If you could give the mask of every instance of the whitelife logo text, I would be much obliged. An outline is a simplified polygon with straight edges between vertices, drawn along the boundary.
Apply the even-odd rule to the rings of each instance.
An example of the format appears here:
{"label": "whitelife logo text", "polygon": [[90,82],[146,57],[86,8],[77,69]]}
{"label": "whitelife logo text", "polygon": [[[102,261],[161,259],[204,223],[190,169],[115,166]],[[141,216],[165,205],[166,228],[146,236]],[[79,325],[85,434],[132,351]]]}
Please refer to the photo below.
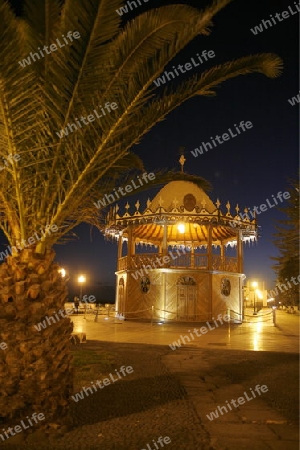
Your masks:
{"label": "whitelife logo text", "polygon": [[213,148],[214,147],[212,146],[217,147],[218,144],[222,144],[226,141],[230,140],[232,138],[236,137],[249,129],[253,128],[253,126],[252,122],[248,121],[247,122],[241,121],[239,125],[234,124],[235,130],[237,133],[236,135],[231,129],[231,128],[228,129],[228,133],[223,133],[222,136],[217,135],[213,138],[214,137],[210,137],[212,144],[209,142],[202,142],[199,148],[197,148],[191,151],[191,152],[194,157],[198,157],[198,155],[203,154],[203,149],[207,152],[208,150]]}
{"label": "whitelife logo text", "polygon": [[65,44],[61,43],[59,39],[56,39],[56,41],[57,45],[53,43],[49,46],[45,46],[41,50],[39,46],[38,48],[38,52],[40,53],[36,53],[30,52],[29,56],[21,61],[17,62],[22,66],[20,67],[25,68],[27,64],[29,66],[31,63],[36,61],[36,57],[39,60],[45,56],[44,51],[46,54],[50,54],[58,49],[63,47],[66,45],[68,45],[73,42],[73,37],[74,39],[78,39],[81,37],[79,32],[77,31],[73,32],[69,31],[67,34],[67,39],[63,34],[62,37],[63,41],[64,39]]}
{"label": "whitelife logo text", "polygon": [[[45,420],[45,417],[43,413],[33,413],[30,419],[27,415],[27,419],[29,426],[27,426],[24,422],[25,419],[21,421],[21,425],[17,425],[13,427],[8,427],[6,431],[3,429],[3,434],[0,435],[0,438],[4,441],[15,435],[17,433],[19,433],[26,429],[27,429],[31,426],[34,426],[34,423],[32,423],[31,418],[36,423],[38,423],[38,419],[40,421]],[[5,439],[3,435],[4,433],[5,437]],[[10,436],[7,434],[10,433]]]}
{"label": "whitelife logo text", "polygon": [[[45,320],[44,320],[36,325],[33,326],[37,329],[36,330],[40,332],[41,330],[45,329],[50,325],[56,323],[62,319],[57,315],[60,314],[62,318],[64,318],[69,315],[73,313],[73,308],[67,308],[64,310],[60,309],[57,313],[55,311],[53,315],[49,317],[47,316],[45,316]],[[55,319],[54,317],[55,315]]]}
{"label": "whitelife logo text", "polygon": [[130,193],[135,189],[137,189],[151,181],[155,179],[155,173],[144,173],[141,177],[141,179],[138,175],[136,180],[132,180],[129,184],[124,187],[114,188],[113,193],[107,194],[100,200],[94,203],[97,209],[104,208],[110,204],[115,202],[120,199],[120,195],[125,196]]}
{"label": "whitelife logo text", "polygon": [[196,327],[191,333],[191,330],[187,330],[190,334],[190,338],[187,334],[183,336],[181,335],[179,340],[174,342],[171,344],[169,344],[169,346],[173,351],[189,342],[191,342],[191,337],[193,341],[195,338],[194,334],[198,337],[200,337],[208,332],[218,328],[219,324],[215,321],[218,320],[222,326],[223,324],[223,319],[225,323],[226,322],[230,322],[230,316],[226,313],[223,317],[220,313],[217,318],[217,319],[212,318],[213,321],[216,326],[217,327],[211,327],[211,325],[208,321],[206,322],[207,326],[207,327],[203,326],[198,329]]}
{"label": "whitelife logo text", "polygon": [[188,62],[183,65],[179,64],[177,67],[173,66],[173,71],[165,71],[163,75],[154,80],[154,84],[158,87],[165,84],[172,79],[174,79],[182,74],[186,73],[186,72],[191,70],[195,67],[199,66],[209,59],[216,56],[213,50],[208,50],[210,51],[202,50],[201,56],[197,52],[196,59],[192,58],[189,60],[192,62]]}
{"label": "whitelife logo text", "polygon": [[[257,397],[251,387],[250,389],[251,393],[252,393],[252,397],[248,397],[247,392],[244,392],[245,399],[244,397],[239,397],[237,400],[231,399],[230,403],[226,400],[226,402],[225,400],[226,406],[218,406],[216,410],[205,416],[211,421],[219,417],[219,412],[222,416],[225,412],[226,413],[233,410],[230,404],[231,403],[235,408],[237,408],[241,405],[243,405],[246,401],[250,401]],[[268,387],[265,385],[259,386],[261,385],[257,385],[254,389],[258,394],[260,397],[261,393],[265,393],[268,391]]]}
{"label": "whitelife logo text", "polygon": [[2,157],[4,166],[1,166],[0,164],[0,171],[4,170],[7,167],[9,167],[9,164],[12,165],[12,161],[14,161],[16,162],[20,160],[20,155],[18,154],[13,154],[15,155],[9,154],[6,158]]}
{"label": "whitelife logo text", "polygon": [[12,256],[13,252],[17,253],[20,250],[22,250],[33,245],[38,241],[43,240],[46,234],[50,235],[50,234],[55,232],[59,230],[58,229],[57,225],[53,224],[54,225],[47,225],[44,231],[41,227],[40,231],[41,233],[41,237],[39,237],[36,231],[33,236],[30,236],[27,240],[23,239],[19,242],[17,240],[15,246],[10,247],[9,245],[8,248],[5,252],[0,252],[0,260],[2,260],[8,256],[9,256],[9,251]]}
{"label": "whitelife logo text", "polygon": [[[299,277],[291,277],[289,281],[286,277],[286,281],[287,280],[286,284],[282,283],[277,283],[275,289],[270,291],[268,294],[268,298],[273,298],[280,294],[280,293],[285,292],[281,289],[284,288],[286,292],[287,291],[290,289],[294,288],[293,287],[290,282],[291,280],[294,284],[294,286],[298,285],[300,282],[300,275],[297,276]],[[279,293],[278,289],[279,287],[280,291]]]}
{"label": "whitelife logo text", "polygon": [[[164,437],[164,439],[161,435],[155,442],[154,438],[152,441],[154,445],[154,448],[149,445],[151,444],[147,443],[146,446],[148,448],[144,448],[140,450],[158,450],[164,447],[164,443],[166,445],[170,443],[171,443],[171,439],[167,436]],[[160,446],[157,445],[160,444]]]}
{"label": "whitelife logo text", "polygon": [[[280,202],[282,202],[290,198],[290,193],[286,191],[286,192],[282,193],[280,190],[276,195],[276,197],[272,194],[272,198],[269,202],[269,198],[265,199],[266,203],[264,203],[259,206],[254,206],[252,212],[251,210],[247,210],[247,211],[243,213],[239,213],[239,217],[243,220],[249,220],[249,221],[253,219],[258,215],[268,210],[268,208],[272,208],[278,205],[279,204],[277,200],[276,199],[277,198]],[[230,222],[231,227],[236,227],[239,223],[239,222],[238,218]],[[273,201],[274,202],[272,205],[272,199]],[[249,215],[250,213],[251,217]]]}
{"label": "whitelife logo text", "polygon": [[5,350],[9,347],[8,346],[5,342],[1,342],[0,344],[0,348],[1,350]]}
{"label": "whitelife logo text", "polygon": [[[96,388],[95,383],[101,389],[102,389],[106,386],[110,385],[112,381],[114,383],[123,377],[126,377],[127,374],[132,374],[133,370],[132,366],[122,366],[119,370],[115,369],[116,374],[119,378],[114,378],[114,374],[110,373],[109,378],[107,377],[100,381],[98,380],[94,383],[95,382],[91,381],[92,386],[90,387],[83,387],[81,391],[80,392],[75,394],[76,395],[71,398],[76,402],[83,399],[85,395],[88,396],[90,392],[92,395],[93,393],[98,391],[97,386]],[[119,372],[121,372],[122,376],[121,376]]]}
{"label": "whitelife logo text", "polygon": [[99,108],[102,113],[100,115],[96,109],[92,110],[94,114],[90,114],[87,116],[81,116],[80,119],[76,118],[75,119],[75,124],[74,122],[70,123],[67,124],[67,127],[61,130],[56,132],[57,136],[61,139],[67,136],[80,128],[82,128],[82,124],[86,126],[87,125],[89,125],[89,123],[93,122],[97,119],[101,118],[107,114],[104,109],[105,108],[106,109],[108,113],[110,113],[118,108],[118,104],[114,102],[110,103],[111,102],[106,102],[104,106],[100,105]]}
{"label": "whitelife logo text", "polygon": [[170,250],[168,253],[170,256],[166,255],[164,256],[158,257],[153,261],[151,261],[151,265],[143,265],[141,269],[137,270],[133,273],[131,273],[132,277],[136,280],[140,277],[142,277],[146,274],[148,275],[150,269],[150,271],[156,269],[170,263],[172,261],[170,260],[175,260],[183,254],[187,254],[186,253],[185,249],[182,249],[180,254],[180,250],[176,250],[177,256],[173,254]]}
{"label": "whitelife logo text", "polygon": [[299,93],[296,98],[296,96],[295,96],[290,99],[288,99],[288,101],[291,105],[292,106],[293,106],[298,103],[300,103],[300,90]]}
{"label": "whitelife logo text", "polygon": [[[116,10],[115,10],[118,14],[120,16],[129,12],[128,5],[131,11],[135,8],[138,8],[138,5],[139,5],[140,6],[142,5],[141,0],[131,1],[128,0],[126,3],[128,4],[122,7]],[[143,0],[144,3],[146,3],[150,0]],[[134,8],[131,6],[134,5]],[[139,4],[137,5],[137,2]]]}
{"label": "whitelife logo text", "polygon": [[295,15],[300,12],[300,5],[298,1],[298,3],[294,2],[295,8],[294,10],[292,6],[288,6],[288,10],[284,11],[283,12],[274,14],[275,18],[271,13],[270,16],[270,21],[269,19],[265,20],[262,20],[261,24],[256,26],[255,27],[250,29],[253,34],[256,35],[262,32],[269,27],[271,27],[294,15]]}

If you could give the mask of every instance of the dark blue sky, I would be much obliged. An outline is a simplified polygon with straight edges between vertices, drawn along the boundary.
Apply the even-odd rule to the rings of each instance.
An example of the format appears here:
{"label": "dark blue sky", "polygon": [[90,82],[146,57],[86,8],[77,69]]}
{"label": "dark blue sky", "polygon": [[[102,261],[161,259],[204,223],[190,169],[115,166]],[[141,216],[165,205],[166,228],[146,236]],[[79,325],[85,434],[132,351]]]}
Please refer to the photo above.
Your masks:
{"label": "dark blue sky", "polygon": [[[216,97],[198,97],[186,102],[153,129],[134,150],[144,161],[147,172],[162,168],[178,168],[178,148],[183,145],[186,150],[185,171],[204,177],[212,183],[214,189],[209,195],[214,202],[219,197],[223,210],[228,199],[233,209],[237,202],[242,208],[258,206],[278,193],[287,189],[287,178],[296,177],[298,169],[298,135],[299,105],[291,106],[287,100],[299,93],[299,49],[298,45],[299,13],[290,17],[255,36],[250,30],[264,20],[291,7],[295,10],[294,2],[283,0],[263,0],[241,1],[235,0],[216,16],[210,37],[198,37],[177,56],[170,66],[184,64],[203,50],[213,50],[217,56],[188,74],[192,74],[231,59],[261,52],[275,52],[284,60],[284,74],[278,79],[271,79],[259,74],[244,76],[226,82],[218,88]],[[56,248],[58,261],[68,269],[72,281],[80,271],[88,274],[92,285],[98,282],[114,285],[116,263],[117,245],[105,240],[96,229],[82,225],[75,230],[79,239]],[[271,242],[275,219],[282,218],[283,214],[272,208],[259,215],[258,222],[262,229],[262,235],[257,244],[245,247],[245,272],[247,276],[264,278],[270,289],[275,278],[270,257],[278,252]],[[195,158],[190,152],[212,136],[223,134],[241,120],[252,122],[254,128]],[[148,0],[146,8],[172,3],[163,1]],[[201,7],[209,2],[191,1],[178,2]],[[181,75],[177,81],[183,81],[186,75]],[[133,203],[137,197],[133,197],[128,201]]]}

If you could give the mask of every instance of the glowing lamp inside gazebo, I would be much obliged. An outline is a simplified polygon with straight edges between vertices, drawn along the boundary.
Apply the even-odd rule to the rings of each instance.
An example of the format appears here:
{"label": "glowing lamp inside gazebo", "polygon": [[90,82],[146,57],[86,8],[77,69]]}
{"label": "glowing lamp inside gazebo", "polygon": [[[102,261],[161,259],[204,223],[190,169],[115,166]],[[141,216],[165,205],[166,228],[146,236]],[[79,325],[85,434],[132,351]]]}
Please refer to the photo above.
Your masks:
{"label": "glowing lamp inside gazebo", "polygon": [[179,223],[177,227],[177,228],[180,234],[181,232],[181,234],[185,233],[185,224],[183,223]]}

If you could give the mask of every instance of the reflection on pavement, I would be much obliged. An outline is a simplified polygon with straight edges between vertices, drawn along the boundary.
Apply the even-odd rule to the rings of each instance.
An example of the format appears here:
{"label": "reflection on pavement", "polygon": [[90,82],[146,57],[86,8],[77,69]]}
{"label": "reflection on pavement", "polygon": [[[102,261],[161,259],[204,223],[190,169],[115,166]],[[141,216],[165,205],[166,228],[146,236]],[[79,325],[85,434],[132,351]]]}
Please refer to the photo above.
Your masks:
{"label": "reflection on pavement", "polygon": [[[282,311],[278,311],[276,321],[278,326],[273,325],[272,318],[266,310],[256,316],[247,317],[248,321],[241,324],[225,324],[184,344],[183,347],[209,348],[214,345],[221,346],[225,349],[261,351],[270,351],[299,352],[299,316],[293,316]],[[74,332],[86,333],[87,340],[96,340],[106,342],[139,343],[153,345],[163,345],[169,348],[169,344],[180,339],[180,335],[188,335],[192,327],[200,327],[205,324],[195,323],[155,323],[132,321],[121,321],[113,317],[99,318],[97,322],[88,317],[76,316],[70,318],[74,324]]]}

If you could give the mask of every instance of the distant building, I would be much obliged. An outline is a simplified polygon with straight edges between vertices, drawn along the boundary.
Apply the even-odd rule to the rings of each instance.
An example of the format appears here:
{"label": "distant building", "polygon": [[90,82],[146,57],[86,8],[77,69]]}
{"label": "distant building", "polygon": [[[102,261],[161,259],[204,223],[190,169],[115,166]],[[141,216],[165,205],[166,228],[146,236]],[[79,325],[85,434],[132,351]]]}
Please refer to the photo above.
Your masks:
{"label": "distant building", "polygon": [[259,310],[265,307],[271,306],[275,302],[269,301],[268,294],[267,290],[265,289],[265,285],[264,281],[258,278],[254,279],[247,279],[246,283],[244,287],[244,300],[245,308],[254,308],[254,304],[257,310]]}

